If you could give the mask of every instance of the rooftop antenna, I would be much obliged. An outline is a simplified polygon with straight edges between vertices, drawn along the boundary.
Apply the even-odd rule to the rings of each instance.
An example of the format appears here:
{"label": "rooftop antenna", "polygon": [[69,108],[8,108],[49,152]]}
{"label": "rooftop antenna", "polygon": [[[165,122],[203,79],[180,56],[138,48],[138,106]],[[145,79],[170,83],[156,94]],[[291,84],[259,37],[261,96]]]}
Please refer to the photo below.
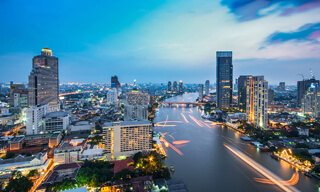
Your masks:
{"label": "rooftop antenna", "polygon": [[313,79],[315,79],[315,77],[313,73],[311,68],[310,67],[310,72],[312,80]]}

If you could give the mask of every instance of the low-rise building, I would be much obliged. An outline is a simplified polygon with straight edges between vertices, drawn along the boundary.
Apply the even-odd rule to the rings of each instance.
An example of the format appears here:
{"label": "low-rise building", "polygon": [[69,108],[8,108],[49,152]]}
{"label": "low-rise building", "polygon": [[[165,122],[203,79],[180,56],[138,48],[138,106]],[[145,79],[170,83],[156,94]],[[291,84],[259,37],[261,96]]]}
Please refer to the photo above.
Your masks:
{"label": "low-rise building", "polygon": [[54,132],[49,139],[49,148],[52,148],[58,145],[60,142],[62,138],[62,133],[59,131],[55,132]]}
{"label": "low-rise building", "polygon": [[80,156],[87,144],[87,141],[84,139],[73,139],[73,140],[63,143],[61,147],[55,149],[54,152],[54,162],[58,164],[62,164],[71,163],[78,161],[80,158]]}
{"label": "low-rise building", "polygon": [[44,123],[44,132],[51,132],[59,130],[65,130],[68,128],[70,120],[70,116],[68,112],[62,111],[57,111],[59,112],[54,112],[48,113],[43,117]]}
{"label": "low-rise building", "polygon": [[23,148],[23,145],[25,141],[25,137],[24,135],[21,135],[17,136],[13,138],[9,141],[10,146],[10,150],[19,150]]}
{"label": "low-rise building", "polygon": [[93,160],[100,159],[104,158],[103,152],[103,148],[100,148],[96,145],[91,148],[91,147],[92,146],[88,145],[86,150],[83,151],[80,157],[80,160]]}
{"label": "low-rise building", "polygon": [[72,132],[90,131],[92,131],[92,123],[89,121],[78,121],[76,122],[72,122],[69,127],[69,130]]}
{"label": "low-rise building", "polygon": [[49,164],[50,159],[47,158],[47,152],[42,152],[32,156],[24,156],[18,155],[17,157],[10,159],[0,160],[0,171],[8,172],[13,171],[21,171],[23,175],[27,173],[31,170],[35,169],[39,171],[40,172],[46,170]]}

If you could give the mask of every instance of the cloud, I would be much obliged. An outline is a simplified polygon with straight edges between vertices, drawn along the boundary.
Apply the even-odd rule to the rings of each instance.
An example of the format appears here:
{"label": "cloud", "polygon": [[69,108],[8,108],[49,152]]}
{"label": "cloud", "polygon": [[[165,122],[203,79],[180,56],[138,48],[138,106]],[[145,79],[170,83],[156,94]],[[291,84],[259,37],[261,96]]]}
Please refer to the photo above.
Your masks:
{"label": "cloud", "polygon": [[317,0],[293,0],[289,1],[285,0],[222,0],[221,5],[227,6],[230,10],[230,12],[238,16],[238,21],[247,21],[257,19],[277,12],[282,16],[288,16],[292,14],[297,13],[304,12],[314,8],[320,7],[320,2]]}

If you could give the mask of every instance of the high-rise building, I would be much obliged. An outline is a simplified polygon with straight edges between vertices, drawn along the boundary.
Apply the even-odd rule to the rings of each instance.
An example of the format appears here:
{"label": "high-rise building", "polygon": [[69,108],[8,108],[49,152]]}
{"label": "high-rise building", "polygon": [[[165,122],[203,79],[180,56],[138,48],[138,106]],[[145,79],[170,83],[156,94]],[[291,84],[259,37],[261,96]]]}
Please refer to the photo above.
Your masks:
{"label": "high-rise building", "polygon": [[198,86],[199,96],[199,102],[202,102],[203,100],[203,84],[199,84]]}
{"label": "high-rise building", "polygon": [[177,87],[177,83],[178,82],[174,81],[173,86],[173,92],[177,93],[178,89]]}
{"label": "high-rise building", "polygon": [[14,99],[15,94],[20,91],[25,91],[25,85],[21,84],[13,84],[13,83],[11,80],[10,87],[10,95],[8,100],[8,104],[11,106],[12,106],[16,107],[18,106],[15,106]]}
{"label": "high-rise building", "polygon": [[278,88],[279,91],[285,91],[285,82],[280,82]]}
{"label": "high-rise building", "polygon": [[127,121],[144,121],[148,120],[148,105],[124,105],[124,120]]}
{"label": "high-rise building", "polygon": [[300,107],[302,103],[302,100],[308,89],[311,85],[311,84],[315,84],[319,85],[319,80],[317,80],[313,78],[309,79],[303,79],[302,81],[298,81],[297,84],[297,106]]}
{"label": "high-rise building", "polygon": [[183,83],[180,79],[179,86],[179,93],[183,93]]}
{"label": "high-rise building", "polygon": [[112,76],[111,79],[111,88],[116,88],[117,90],[120,86],[120,82],[118,81],[118,77],[116,76]]}
{"label": "high-rise building", "polygon": [[267,127],[268,118],[267,114],[268,104],[268,83],[265,79],[264,81],[264,76],[252,76],[247,79],[246,88],[247,86],[247,96],[246,107],[247,121],[254,124],[258,127],[266,129]]}
{"label": "high-rise building", "polygon": [[241,75],[240,77],[239,75],[238,82],[238,107],[241,112],[245,112],[246,110],[246,94],[247,90],[245,89],[247,89],[246,84],[249,77],[251,77],[251,75]]}
{"label": "high-rise building", "polygon": [[274,90],[269,88],[268,91],[268,104],[272,103],[274,100]]}
{"label": "high-rise building", "polygon": [[205,82],[205,95],[209,96],[210,92],[209,89],[210,91],[210,82],[211,81],[207,80]]}
{"label": "high-rise building", "polygon": [[232,103],[233,83],[233,73],[232,56],[232,52],[230,51],[217,51],[216,55],[217,65],[216,64],[217,70],[216,69],[217,75],[217,107],[220,108],[230,108]]}
{"label": "high-rise building", "polygon": [[127,92],[126,96],[127,104],[132,105],[149,105],[150,97],[149,99],[149,94],[147,93],[139,92],[138,90],[134,90],[130,92]]}
{"label": "high-rise building", "polygon": [[318,118],[319,117],[320,109],[320,102],[319,104],[320,98],[320,88],[319,84],[312,83],[310,87],[308,89],[302,100],[302,112],[305,116],[306,115],[310,116],[314,118]]}
{"label": "high-rise building", "polygon": [[52,55],[52,51],[47,48],[43,48],[40,55],[33,57],[33,68],[29,76],[29,106],[31,107],[40,104],[59,104],[59,73],[58,58]]}
{"label": "high-rise building", "polygon": [[116,88],[114,88],[110,89],[107,93],[107,103],[111,105],[116,105],[118,102],[118,96]]}
{"label": "high-rise building", "polygon": [[29,135],[39,134],[44,133],[44,123],[43,118],[48,112],[49,114],[49,105],[47,104],[41,104],[37,105],[27,109],[26,112],[27,119],[26,128],[26,134]]}
{"label": "high-rise building", "polygon": [[115,159],[120,156],[130,156],[138,152],[149,152],[152,148],[152,124],[148,121],[125,121],[123,122],[117,122],[105,123],[103,126],[103,135],[104,141],[103,139],[104,152],[108,158]]}
{"label": "high-rise building", "polygon": [[171,81],[168,81],[168,87],[167,91],[171,91],[172,89],[171,85]]}

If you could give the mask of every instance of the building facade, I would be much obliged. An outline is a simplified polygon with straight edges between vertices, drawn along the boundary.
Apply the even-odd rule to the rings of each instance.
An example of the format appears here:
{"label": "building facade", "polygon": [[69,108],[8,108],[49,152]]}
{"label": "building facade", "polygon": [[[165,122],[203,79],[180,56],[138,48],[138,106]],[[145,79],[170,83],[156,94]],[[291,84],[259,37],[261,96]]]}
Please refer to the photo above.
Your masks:
{"label": "building facade", "polygon": [[209,96],[210,92],[210,82],[211,81],[207,80],[205,82],[205,95]]}
{"label": "building facade", "polygon": [[8,101],[8,103],[10,106],[17,107],[19,106],[15,106],[15,97],[16,93],[20,92],[21,91],[25,91],[25,85],[21,84],[15,84],[11,83],[10,86],[10,95]]}
{"label": "building facade", "polygon": [[70,116],[68,112],[64,111],[59,111],[61,112],[54,112],[45,114],[43,118],[44,124],[44,131],[45,133],[49,132],[53,132],[59,130],[67,130],[70,123]]}
{"label": "building facade", "polygon": [[122,122],[118,122],[106,123],[103,126],[103,138],[104,152],[109,159],[115,159],[120,156],[129,156],[134,154],[138,152],[149,152],[152,148],[152,124],[148,121],[126,121]]}
{"label": "building facade", "polygon": [[297,105],[299,108],[302,104],[302,100],[304,97],[304,96],[311,85],[312,84],[319,85],[319,80],[314,79],[316,78],[312,78],[310,79],[303,79],[302,81],[298,81],[297,84]]}
{"label": "building facade", "polygon": [[182,94],[183,92],[183,82],[181,80],[179,83],[179,93]]}
{"label": "building facade", "polygon": [[28,91],[24,90],[19,90],[15,93],[14,94],[14,102],[13,106],[16,107],[18,107],[25,108],[29,106],[28,103]]}
{"label": "building facade", "polygon": [[27,109],[26,114],[27,119],[26,128],[26,134],[28,135],[32,135],[37,134],[44,133],[44,127],[43,116],[47,114],[49,111],[49,105],[47,104],[40,104],[38,105],[37,105]]}
{"label": "building facade", "polygon": [[247,121],[254,124],[258,127],[265,129],[267,128],[268,116],[267,112],[268,108],[268,83],[265,79],[264,81],[264,76],[251,76],[253,77],[249,77],[246,84],[247,88],[247,96],[246,107]]}
{"label": "building facade", "polygon": [[149,95],[148,93],[144,93],[137,90],[133,90],[132,92],[127,92],[126,96],[127,104],[132,105],[148,105],[150,101]]}
{"label": "building facade", "polygon": [[177,93],[178,92],[177,83],[178,82],[174,81],[173,86],[173,92]]}
{"label": "building facade", "polygon": [[247,91],[246,84],[249,77],[252,77],[249,75],[241,75],[243,76],[239,76],[238,81],[238,107],[241,112],[245,112],[246,110],[246,102],[247,98],[246,97],[247,93],[246,93]]}
{"label": "building facade", "polygon": [[111,105],[116,105],[118,102],[118,97],[117,90],[114,88],[112,88],[112,89],[108,91],[107,96],[107,103]]}
{"label": "building facade", "polygon": [[148,106],[146,105],[124,105],[124,120],[127,121],[134,121],[132,120],[144,121],[148,120]]}
{"label": "building facade", "polygon": [[172,87],[171,81],[168,81],[168,87],[167,91],[171,91],[172,89],[171,85]]}
{"label": "building facade", "polygon": [[33,57],[33,68],[29,76],[29,106],[31,107],[40,104],[55,104],[59,103],[59,73],[58,58],[52,55],[52,51],[47,48],[43,48],[40,55]]}
{"label": "building facade", "polygon": [[314,82],[308,89],[304,96],[302,100],[302,113],[307,116],[314,117],[312,118],[317,118],[319,117],[320,107],[319,103],[320,99],[320,87],[318,84],[314,84]]}
{"label": "building facade", "polygon": [[220,52],[222,51],[217,51],[216,55],[217,63],[216,67],[218,68],[216,70],[217,76],[217,106],[219,108],[230,108],[232,103],[233,83],[233,71],[232,56],[232,52],[230,51]]}
{"label": "building facade", "polygon": [[203,100],[203,84],[199,84],[198,88],[199,94],[199,102],[202,102]]}

